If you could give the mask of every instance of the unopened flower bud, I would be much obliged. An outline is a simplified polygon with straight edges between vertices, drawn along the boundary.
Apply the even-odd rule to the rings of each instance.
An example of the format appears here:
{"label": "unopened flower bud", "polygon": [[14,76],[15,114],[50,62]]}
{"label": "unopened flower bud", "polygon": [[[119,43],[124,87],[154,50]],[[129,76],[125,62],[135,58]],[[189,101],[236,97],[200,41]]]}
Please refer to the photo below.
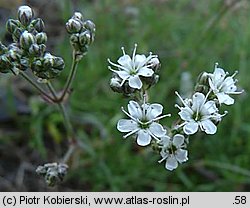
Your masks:
{"label": "unopened flower bud", "polygon": [[44,56],[44,67],[48,67],[49,68],[53,66],[54,64],[54,56],[49,53],[46,53]]}
{"label": "unopened flower bud", "polygon": [[95,33],[96,28],[95,30],[95,24],[90,20],[86,20],[84,23],[84,27],[92,33]]}
{"label": "unopened flower bud", "polygon": [[198,77],[198,81],[196,81],[200,84],[207,84],[208,82],[208,73],[206,72],[202,72]]}
{"label": "unopened flower bud", "polygon": [[40,46],[39,44],[39,50],[41,55],[45,53],[46,49],[46,45],[45,44],[41,44]]}
{"label": "unopened flower bud", "polygon": [[6,29],[9,33],[13,33],[16,29],[20,27],[20,22],[18,20],[10,19],[6,22]]}
{"label": "unopened flower bud", "polygon": [[34,14],[33,15],[33,10],[28,6],[24,5],[26,6],[20,6],[18,10],[18,18],[21,23],[25,26],[29,25],[32,19]]}
{"label": "unopened flower bud", "polygon": [[14,32],[12,33],[12,37],[14,41],[14,42],[18,42],[23,32],[20,28],[16,28]]}
{"label": "unopened flower bud", "polygon": [[43,20],[41,18],[37,18],[33,20],[32,20],[31,24],[36,31],[38,32],[42,32],[43,31],[45,26]]}
{"label": "unopened flower bud", "polygon": [[20,39],[20,43],[21,47],[25,49],[29,49],[32,44],[36,42],[35,41],[33,34],[29,33],[28,31],[24,31],[21,36]]}
{"label": "unopened flower bud", "polygon": [[20,63],[20,69],[24,71],[29,68],[29,61],[25,58],[21,58]]}
{"label": "unopened flower bud", "polygon": [[7,47],[3,44],[0,42],[0,55],[1,55],[7,51]]}
{"label": "unopened flower bud", "polygon": [[86,45],[92,44],[91,43],[92,41],[90,32],[89,31],[85,31],[79,34],[79,41],[80,45],[83,45],[81,46]]}
{"label": "unopened flower bud", "polygon": [[40,49],[38,44],[32,44],[29,49],[29,54],[32,55],[36,55],[40,54]]}
{"label": "unopened flower bud", "polygon": [[4,54],[0,56],[0,72],[3,73],[8,73],[12,67],[11,63],[7,55],[5,54]]}
{"label": "unopened flower bud", "polygon": [[72,34],[70,37],[70,42],[73,43],[78,43],[79,41],[79,34]]}
{"label": "unopened flower bud", "polygon": [[69,19],[67,23],[66,24],[66,28],[69,33],[76,33],[80,32],[80,31],[82,28],[82,23],[77,19],[71,19],[73,18]]}
{"label": "unopened flower bud", "polygon": [[68,167],[66,164],[59,163],[48,163],[42,166],[38,166],[38,167],[36,170],[37,174],[38,174],[44,177],[45,181],[48,184],[46,185],[53,186],[57,184],[57,183],[62,181],[67,173]]}
{"label": "unopened flower bud", "polygon": [[84,20],[83,15],[79,12],[75,12],[73,16],[72,15],[72,19],[77,19],[83,22]]}
{"label": "unopened flower bud", "polygon": [[156,71],[160,68],[160,64],[161,65],[159,60],[156,56],[155,58],[152,58],[149,62],[149,63],[151,67],[154,72],[158,72]]}
{"label": "unopened flower bud", "polygon": [[39,44],[45,44],[47,41],[47,37],[46,33],[42,32],[38,33],[37,33],[35,37],[36,39],[37,44],[41,45]]}
{"label": "unopened flower bud", "polygon": [[57,69],[62,70],[64,67],[65,66],[64,61],[61,57],[54,57],[54,62],[53,67]]}

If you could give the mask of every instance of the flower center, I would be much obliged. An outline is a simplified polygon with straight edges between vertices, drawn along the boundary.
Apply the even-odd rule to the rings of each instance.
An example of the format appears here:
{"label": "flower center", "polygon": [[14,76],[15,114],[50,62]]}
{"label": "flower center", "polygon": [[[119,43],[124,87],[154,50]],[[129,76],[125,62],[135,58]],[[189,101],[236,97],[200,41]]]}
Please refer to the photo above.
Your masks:
{"label": "flower center", "polygon": [[140,124],[139,122],[139,127],[142,129],[148,129],[150,125],[150,123],[146,120],[141,120]]}
{"label": "flower center", "polygon": [[194,113],[192,118],[196,121],[198,121],[202,119],[202,114],[199,112],[195,112],[197,113]]}

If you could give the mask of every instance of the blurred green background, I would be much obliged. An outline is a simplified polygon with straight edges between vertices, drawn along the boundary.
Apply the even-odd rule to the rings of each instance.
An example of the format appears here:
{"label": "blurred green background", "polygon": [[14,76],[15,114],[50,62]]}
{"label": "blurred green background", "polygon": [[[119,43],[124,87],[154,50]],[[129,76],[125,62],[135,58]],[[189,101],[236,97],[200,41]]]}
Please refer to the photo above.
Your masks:
{"label": "blurred green background", "polygon": [[[28,85],[19,78],[1,74],[0,81],[0,191],[144,191],[250,191],[250,107],[249,86],[250,76],[249,72],[250,62],[250,2],[246,0],[143,0],[120,0],[38,1],[25,1],[34,8],[37,16],[42,16],[45,22],[51,50],[57,55],[64,57],[67,68],[55,82],[57,89],[64,85],[71,61],[71,50],[67,35],[64,29],[64,24],[72,15],[75,10],[83,12],[86,18],[91,19],[96,25],[96,38],[87,55],[81,62],[79,66],[70,101],[71,109],[71,118],[78,136],[84,144],[75,152],[70,164],[71,168],[64,182],[55,188],[48,188],[40,177],[36,176],[34,169],[40,164],[57,161],[66,150],[65,133],[62,123],[62,118],[54,105],[47,106]],[[147,53],[151,51],[159,56],[161,62],[160,81],[150,92],[150,102],[160,102],[164,107],[164,113],[172,113],[172,118],[163,120],[164,125],[170,125],[177,117],[178,109],[174,108],[176,98],[174,91],[180,89],[182,72],[191,73],[193,83],[202,71],[213,72],[215,62],[231,74],[237,69],[241,73],[237,76],[239,86],[245,90],[244,94],[237,96],[235,105],[222,107],[229,112],[218,127],[218,132],[214,135],[198,134],[190,138],[189,153],[189,160],[170,173],[164,167],[164,163],[158,165],[159,155],[153,153],[150,147],[146,148],[138,147],[132,138],[124,140],[116,128],[117,121],[124,116],[119,107],[127,105],[128,100],[121,95],[112,92],[109,86],[111,74],[107,67],[107,58],[116,61],[121,54],[120,46],[124,46],[128,54],[132,52],[134,43],[138,43],[138,53]],[[8,42],[8,37],[4,31],[5,19],[15,16],[16,9],[23,1],[10,1],[0,0],[1,26],[0,33],[2,42]]]}

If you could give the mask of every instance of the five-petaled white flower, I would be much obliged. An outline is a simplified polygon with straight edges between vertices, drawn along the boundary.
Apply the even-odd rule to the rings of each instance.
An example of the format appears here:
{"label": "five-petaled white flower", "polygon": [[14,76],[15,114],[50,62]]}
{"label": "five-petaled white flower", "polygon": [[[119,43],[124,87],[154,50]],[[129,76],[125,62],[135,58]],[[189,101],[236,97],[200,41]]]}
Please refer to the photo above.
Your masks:
{"label": "five-petaled white flower", "polygon": [[188,151],[182,148],[186,148],[185,139],[185,137],[184,136],[180,134],[177,134],[172,137],[171,139],[170,137],[165,135],[165,136],[161,138],[160,142],[158,143],[160,148],[161,148],[160,154],[162,158],[159,162],[166,160],[165,168],[171,171],[177,168],[178,166],[178,162],[181,163],[182,163],[188,160]]}
{"label": "five-petaled white flower", "polygon": [[208,79],[209,85],[211,89],[218,99],[219,103],[222,104],[230,105],[234,104],[234,99],[228,95],[233,94],[239,94],[243,92],[244,91],[237,91],[236,92],[237,88],[235,84],[237,82],[236,78],[234,81],[233,77],[239,72],[237,70],[232,76],[226,77],[228,74],[228,72],[226,72],[221,68],[218,67],[218,63],[216,63],[214,72],[212,74],[208,74]]}
{"label": "five-petaled white flower", "polygon": [[180,110],[179,114],[181,118],[184,122],[178,126],[180,127],[184,126],[183,127],[184,134],[191,135],[197,132],[199,128],[203,131],[208,134],[215,134],[217,130],[217,128],[213,121],[220,121],[221,117],[225,115],[226,113],[222,115],[218,113],[218,110],[216,106],[214,101],[211,100],[207,101],[207,96],[201,93],[197,92],[192,96],[192,99],[186,100],[184,101],[178,93],[176,92],[177,95],[185,107],[181,107],[176,104],[176,105]]}
{"label": "five-petaled white flower", "polygon": [[156,103],[152,104],[145,103],[145,99],[144,98],[144,103],[141,105],[134,101],[129,101],[128,108],[128,112],[126,112],[123,107],[122,110],[130,119],[121,119],[118,121],[117,128],[120,132],[124,132],[128,133],[123,137],[126,138],[131,135],[135,135],[137,139],[137,144],[141,146],[145,146],[150,144],[153,137],[156,141],[160,141],[159,140],[158,138],[162,137],[166,134],[166,130],[163,128],[161,124],[157,123],[157,121],[165,117],[171,115],[164,115],[160,116],[162,113],[163,109],[162,105]]}
{"label": "five-petaled white flower", "polygon": [[137,44],[136,43],[133,51],[132,58],[128,55],[125,52],[124,48],[122,47],[123,56],[122,56],[117,60],[118,64],[111,62],[109,58],[108,61],[112,66],[116,67],[119,70],[115,70],[111,68],[111,66],[108,66],[110,70],[115,73],[122,79],[121,86],[128,80],[128,83],[131,88],[140,89],[141,89],[143,84],[140,78],[140,76],[145,77],[151,77],[154,73],[153,68],[157,58],[158,62],[156,63],[160,63],[157,57],[157,55],[152,55],[152,53],[151,52],[147,58],[145,55],[136,54],[136,52]]}

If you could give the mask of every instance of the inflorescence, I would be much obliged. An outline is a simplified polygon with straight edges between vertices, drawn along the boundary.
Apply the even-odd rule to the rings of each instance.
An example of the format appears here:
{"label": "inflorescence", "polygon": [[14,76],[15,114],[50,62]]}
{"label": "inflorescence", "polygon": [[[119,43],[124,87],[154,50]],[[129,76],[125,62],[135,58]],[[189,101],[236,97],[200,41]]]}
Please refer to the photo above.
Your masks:
{"label": "inflorescence", "polygon": [[126,133],[123,138],[131,136],[135,138],[139,146],[146,146],[151,145],[153,149],[157,151],[161,157],[160,162],[166,161],[165,166],[167,170],[173,170],[178,167],[178,163],[182,163],[188,161],[188,152],[187,147],[189,143],[189,136],[201,131],[207,134],[215,134],[217,131],[217,127],[227,112],[220,113],[220,109],[223,104],[228,105],[234,104],[234,100],[230,95],[240,94],[244,91],[237,91],[235,75],[238,73],[237,71],[231,76],[216,64],[213,73],[203,72],[198,80],[194,91],[190,97],[182,98],[178,92],[175,93],[181,102],[181,105],[175,105],[179,110],[180,119],[176,122],[170,128],[159,123],[159,120],[171,115],[161,115],[163,111],[163,106],[157,103],[149,104],[147,90],[158,82],[160,62],[157,55],[151,53],[147,56],[136,53],[137,46],[136,43],[131,57],[125,53],[124,48],[122,48],[123,54],[115,63],[108,59],[110,66],[108,67],[113,73],[110,83],[111,89],[116,92],[121,93],[132,99],[128,104],[128,113],[122,106],[122,110],[129,119],[120,119],[117,124],[117,128],[121,133]]}

